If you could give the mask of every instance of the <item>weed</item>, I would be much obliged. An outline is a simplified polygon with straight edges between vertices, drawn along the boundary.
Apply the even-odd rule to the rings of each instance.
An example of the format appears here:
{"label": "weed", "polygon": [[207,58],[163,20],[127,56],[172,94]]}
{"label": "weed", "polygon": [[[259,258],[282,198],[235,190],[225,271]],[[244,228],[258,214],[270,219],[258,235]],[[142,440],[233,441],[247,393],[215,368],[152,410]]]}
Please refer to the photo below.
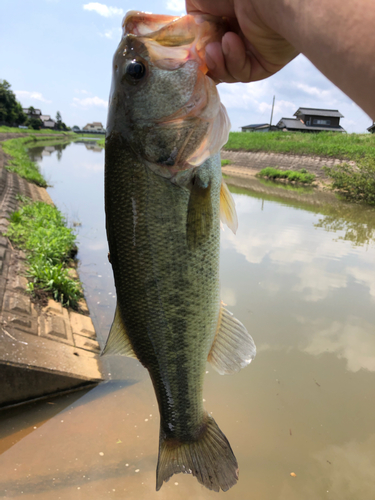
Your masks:
{"label": "weed", "polygon": [[333,181],[331,188],[338,190],[347,200],[358,202],[364,202],[368,204],[375,205],[375,158],[366,158],[368,159],[358,161],[356,166],[354,166],[347,164],[336,165],[332,167],[323,167],[325,172]]}
{"label": "weed", "polygon": [[221,159],[221,166],[229,165],[231,164],[231,160],[225,159]]}
{"label": "weed", "polygon": [[272,167],[268,167],[261,170],[257,175],[259,177],[265,177],[269,179],[286,179],[292,182],[295,182],[307,184],[311,184],[315,179],[315,175],[300,171],[285,170],[285,171]]}
{"label": "weed", "polygon": [[7,235],[15,245],[26,252],[28,264],[27,274],[30,280],[28,288],[31,293],[36,287],[51,292],[54,298],[66,306],[77,307],[77,303],[82,294],[80,283],[70,277],[68,273],[67,265],[76,251],[76,237],[72,230],[66,227],[66,220],[57,208],[43,202],[32,202],[28,199],[22,198],[21,206],[19,210],[11,214]]}

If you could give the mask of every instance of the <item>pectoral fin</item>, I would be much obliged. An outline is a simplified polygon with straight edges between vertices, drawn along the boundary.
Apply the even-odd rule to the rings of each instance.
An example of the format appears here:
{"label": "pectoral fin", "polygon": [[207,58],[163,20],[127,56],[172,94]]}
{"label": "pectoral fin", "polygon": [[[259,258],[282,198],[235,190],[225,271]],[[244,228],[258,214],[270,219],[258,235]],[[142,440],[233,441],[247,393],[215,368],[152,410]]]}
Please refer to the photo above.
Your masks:
{"label": "pectoral fin", "polygon": [[133,350],[132,346],[121,317],[119,308],[117,304],[114,318],[107,341],[101,355],[107,354],[112,355],[116,354],[136,358],[137,360],[137,357]]}
{"label": "pectoral fin", "polygon": [[186,235],[189,249],[195,249],[205,241],[209,235],[212,227],[212,222],[213,216],[211,194],[211,185],[204,186],[204,185],[197,175],[193,180],[193,185],[191,191],[188,207],[187,222]]}
{"label": "pectoral fin", "polygon": [[220,217],[221,221],[229,227],[235,235],[238,228],[238,221],[235,207],[235,203],[231,194],[223,178],[222,181],[220,195]]}
{"label": "pectoral fin", "polygon": [[233,316],[234,315],[222,306],[221,306],[217,333],[210,352],[208,356],[208,360],[219,374],[228,374],[235,373],[249,364],[254,358],[256,354],[256,348],[252,338],[243,324]]}

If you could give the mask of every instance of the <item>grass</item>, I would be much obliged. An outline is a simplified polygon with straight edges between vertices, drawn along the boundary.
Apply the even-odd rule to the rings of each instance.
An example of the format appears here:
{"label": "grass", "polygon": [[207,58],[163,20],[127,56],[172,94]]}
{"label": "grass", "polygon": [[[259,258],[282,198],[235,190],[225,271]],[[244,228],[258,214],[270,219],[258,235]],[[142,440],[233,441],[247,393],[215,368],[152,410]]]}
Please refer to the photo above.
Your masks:
{"label": "grass", "polygon": [[309,133],[296,133],[280,132],[258,133],[231,132],[227,143],[224,147],[225,150],[259,151],[284,153],[306,155],[311,155],[357,161],[361,159],[375,158],[375,134],[344,134],[331,132]]}
{"label": "grass", "polygon": [[221,159],[221,166],[231,165],[230,164],[232,163],[231,160],[225,159]]}
{"label": "grass", "polygon": [[306,184],[311,184],[315,179],[315,175],[307,173],[306,169],[302,169],[299,171],[285,170],[281,170],[276,168],[270,167],[266,167],[256,174],[257,177],[264,177],[270,179],[285,179],[291,182],[296,182]]}
{"label": "grass", "polygon": [[52,129],[41,129],[35,130],[30,128],[26,129],[21,129],[17,127],[0,126],[0,133],[11,133],[28,134],[32,135],[37,134],[71,134],[75,135],[74,133],[70,132],[65,132]]}
{"label": "grass", "polygon": [[[11,156],[13,158],[4,166],[7,170],[16,173],[28,181],[42,187],[47,187],[47,183],[41,173],[38,165],[29,158],[27,147],[31,147],[36,146],[43,142],[43,144],[50,143],[52,139],[48,136],[44,137],[37,137],[31,134],[27,137],[11,139],[3,142],[2,147],[5,153]],[[64,142],[70,139],[70,134],[63,134],[59,134],[64,136],[64,139],[54,139],[54,143],[59,142]]]}
{"label": "grass", "polygon": [[347,200],[357,202],[363,202],[371,205],[375,205],[375,158],[368,158],[368,159],[358,161],[356,166],[354,166],[347,164],[336,165],[332,167],[323,167],[325,172],[333,181],[331,187],[338,190]]}
{"label": "grass", "polygon": [[28,290],[36,296],[38,290],[48,291],[54,298],[65,306],[76,308],[79,300],[83,295],[81,284],[69,276],[69,267],[76,252],[76,236],[71,229],[66,226],[66,220],[57,208],[43,202],[33,202],[26,198],[22,198],[21,208],[11,214],[7,235],[14,245],[26,252],[28,267],[27,275],[29,279]]}
{"label": "grass", "polygon": [[104,148],[105,146],[105,138],[98,140],[97,143],[99,146]]}
{"label": "grass", "polygon": [[47,183],[41,173],[37,164],[30,159],[25,145],[31,142],[36,142],[36,138],[33,136],[17,139],[12,139],[4,142],[2,145],[4,152],[13,158],[4,166],[7,170],[16,173],[28,181],[43,187],[47,187]]}

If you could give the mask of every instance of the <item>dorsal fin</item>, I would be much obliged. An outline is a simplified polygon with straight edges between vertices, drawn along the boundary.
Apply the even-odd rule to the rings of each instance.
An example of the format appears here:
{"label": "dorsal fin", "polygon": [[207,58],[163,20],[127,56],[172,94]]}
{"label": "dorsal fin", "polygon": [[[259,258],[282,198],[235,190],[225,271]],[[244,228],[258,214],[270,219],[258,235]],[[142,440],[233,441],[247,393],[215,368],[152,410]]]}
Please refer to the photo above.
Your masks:
{"label": "dorsal fin", "polygon": [[220,194],[220,217],[221,221],[229,227],[235,235],[238,228],[238,221],[235,207],[235,203],[231,194],[223,178],[222,180]]}
{"label": "dorsal fin", "polygon": [[137,358],[136,354],[135,354],[123,323],[118,305],[117,303],[114,318],[109,334],[106,344],[101,354],[102,355],[106,354],[111,355],[121,355],[129,357]]}
{"label": "dorsal fin", "polygon": [[217,333],[210,352],[208,356],[208,360],[219,374],[228,374],[235,373],[249,364],[254,358],[256,354],[256,348],[253,339],[243,324],[233,316],[233,314],[226,309],[221,304]]}

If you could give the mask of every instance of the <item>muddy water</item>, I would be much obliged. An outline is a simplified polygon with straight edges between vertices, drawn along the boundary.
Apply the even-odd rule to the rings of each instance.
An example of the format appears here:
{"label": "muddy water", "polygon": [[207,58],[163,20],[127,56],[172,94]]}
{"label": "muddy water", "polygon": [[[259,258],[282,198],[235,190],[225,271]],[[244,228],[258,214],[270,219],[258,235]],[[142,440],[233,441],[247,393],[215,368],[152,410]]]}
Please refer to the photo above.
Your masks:
{"label": "muddy water", "polygon": [[[375,499],[375,213],[371,211],[341,203],[329,196],[282,189],[255,181],[231,180],[239,218],[239,229],[236,237],[226,229],[222,234],[221,277],[222,298],[253,335],[258,348],[257,357],[251,365],[236,375],[223,377],[215,373],[208,364],[204,392],[205,404],[229,439],[240,464],[239,484],[223,495],[228,499],[314,500],[318,499],[371,500]],[[105,359],[104,370],[110,381],[86,393],[47,401],[0,413],[0,497],[31,499],[150,499],[167,500],[216,498],[217,494],[204,490],[192,476],[176,475],[156,494],[155,481],[159,422],[155,398],[146,372],[134,359]],[[107,257],[103,210],[103,153],[79,144],[71,144],[62,151],[37,151],[43,172],[53,185],[49,191],[55,202],[72,223],[78,224],[80,269],[89,305],[100,340],[104,342],[111,322],[115,304],[113,283]]]}

